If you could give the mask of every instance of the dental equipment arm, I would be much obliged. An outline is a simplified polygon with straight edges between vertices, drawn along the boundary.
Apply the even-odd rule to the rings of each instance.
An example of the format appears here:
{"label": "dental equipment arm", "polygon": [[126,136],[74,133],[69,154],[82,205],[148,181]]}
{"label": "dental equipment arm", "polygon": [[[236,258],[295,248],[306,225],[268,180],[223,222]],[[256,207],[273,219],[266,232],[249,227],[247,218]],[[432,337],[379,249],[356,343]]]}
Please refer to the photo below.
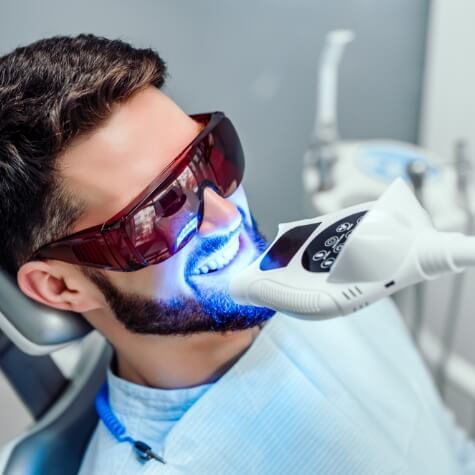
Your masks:
{"label": "dental equipment arm", "polygon": [[[420,159],[413,159],[406,164],[406,172],[415,195],[421,205],[425,207],[425,186],[429,168],[428,162]],[[413,287],[413,305],[410,331],[415,341],[418,342],[421,336],[424,318],[424,303],[426,299],[426,287],[425,282],[420,282]]]}
{"label": "dental equipment arm", "polygon": [[306,182],[306,188],[316,191],[328,190],[334,187],[333,168],[338,158],[335,146],[338,139],[337,120],[337,92],[339,65],[347,44],[353,40],[355,34],[350,30],[334,30],[327,34],[323,52],[319,64],[317,76],[318,77],[317,86],[315,116],[310,145],[304,156],[305,173],[303,178]]}
{"label": "dental equipment arm", "polygon": [[319,217],[279,225],[278,235],[263,255],[231,280],[229,291],[232,297],[238,303],[266,307],[303,319],[326,319],[355,312],[378,300],[416,283],[433,279],[445,273],[463,271],[466,267],[475,266],[475,238],[458,233],[439,232],[433,228],[430,218],[402,179],[397,179],[377,201],[358,205]]}
{"label": "dental equipment arm", "polygon": [[354,39],[354,33],[350,30],[333,30],[327,34],[325,41],[325,47],[319,64],[318,73],[316,115],[312,133],[312,138],[314,142],[323,140],[325,142],[337,140],[338,136],[337,125],[337,89],[339,65],[345,49],[347,45]]}

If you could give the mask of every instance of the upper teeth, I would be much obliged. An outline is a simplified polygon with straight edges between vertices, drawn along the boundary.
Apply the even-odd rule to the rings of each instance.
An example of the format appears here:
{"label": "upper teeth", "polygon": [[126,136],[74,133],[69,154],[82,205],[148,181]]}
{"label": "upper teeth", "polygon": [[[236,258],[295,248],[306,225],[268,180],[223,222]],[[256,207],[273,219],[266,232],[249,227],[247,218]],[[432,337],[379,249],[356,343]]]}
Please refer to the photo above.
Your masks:
{"label": "upper teeth", "polygon": [[201,263],[197,270],[194,274],[205,274],[212,270],[218,270],[224,267],[235,257],[238,252],[239,248],[239,235],[237,235],[231,239],[225,247],[214,253],[210,256],[202,263]]}

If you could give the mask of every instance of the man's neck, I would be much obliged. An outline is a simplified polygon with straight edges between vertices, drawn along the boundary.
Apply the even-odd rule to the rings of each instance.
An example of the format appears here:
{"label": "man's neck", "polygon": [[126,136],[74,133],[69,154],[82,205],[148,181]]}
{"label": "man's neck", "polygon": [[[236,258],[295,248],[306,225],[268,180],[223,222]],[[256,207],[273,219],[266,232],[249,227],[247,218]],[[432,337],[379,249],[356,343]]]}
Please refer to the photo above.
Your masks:
{"label": "man's neck", "polygon": [[202,333],[185,337],[181,336],[158,336],[130,334],[125,345],[122,337],[120,346],[114,345],[116,351],[117,373],[120,377],[134,383],[146,386],[166,389],[191,387],[216,381],[221,376],[235,363],[250,346],[260,331],[260,327],[254,327],[243,331],[222,333]]}

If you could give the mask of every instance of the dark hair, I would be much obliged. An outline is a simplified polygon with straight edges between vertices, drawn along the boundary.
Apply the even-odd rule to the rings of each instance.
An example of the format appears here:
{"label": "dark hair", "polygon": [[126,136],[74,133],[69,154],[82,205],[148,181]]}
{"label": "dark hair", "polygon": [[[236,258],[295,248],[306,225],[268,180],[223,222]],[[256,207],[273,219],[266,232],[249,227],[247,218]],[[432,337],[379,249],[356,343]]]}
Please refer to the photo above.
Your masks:
{"label": "dark hair", "polygon": [[12,276],[39,246],[68,234],[72,224],[80,217],[84,209],[83,204],[69,194],[62,184],[58,171],[57,158],[75,138],[91,132],[105,121],[110,115],[112,105],[123,101],[149,85],[159,88],[163,85],[166,74],[166,65],[157,53],[150,49],[137,49],[120,40],[111,40],[89,34],[82,34],[75,37],[58,36],[38,41],[25,47],[21,47],[0,58],[0,264]]}

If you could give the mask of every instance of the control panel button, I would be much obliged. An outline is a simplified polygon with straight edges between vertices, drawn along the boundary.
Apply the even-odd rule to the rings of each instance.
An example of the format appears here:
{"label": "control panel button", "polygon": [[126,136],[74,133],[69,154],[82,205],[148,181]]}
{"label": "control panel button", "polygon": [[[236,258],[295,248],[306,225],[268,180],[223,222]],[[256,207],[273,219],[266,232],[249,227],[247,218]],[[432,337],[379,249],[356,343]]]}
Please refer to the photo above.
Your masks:
{"label": "control panel button", "polygon": [[364,215],[368,211],[362,211],[346,217],[332,224],[317,235],[310,243],[305,250],[302,256],[302,264],[305,269],[311,272],[329,272],[331,269],[337,257],[342,250],[347,240]]}

